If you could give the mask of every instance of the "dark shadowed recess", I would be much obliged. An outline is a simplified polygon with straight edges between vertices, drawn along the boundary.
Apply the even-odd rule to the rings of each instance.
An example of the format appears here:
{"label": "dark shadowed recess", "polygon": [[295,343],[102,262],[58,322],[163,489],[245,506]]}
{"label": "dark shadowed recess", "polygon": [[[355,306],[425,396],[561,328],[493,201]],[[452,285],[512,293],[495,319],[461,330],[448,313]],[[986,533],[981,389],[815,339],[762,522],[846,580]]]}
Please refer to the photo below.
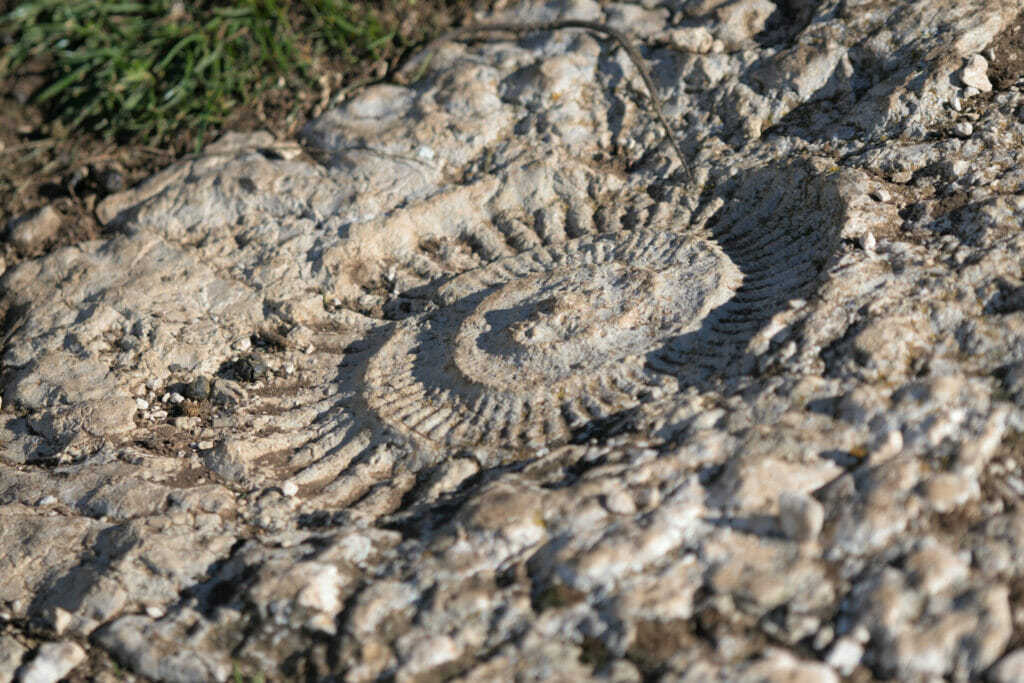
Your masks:
{"label": "dark shadowed recess", "polygon": [[695,386],[702,390],[728,390],[756,370],[756,358],[746,349],[752,339],[776,313],[785,310],[791,301],[809,297],[815,292],[827,265],[839,246],[843,207],[836,184],[830,179],[827,165],[819,160],[800,160],[741,173],[729,180],[718,196],[724,196],[725,204],[707,223],[713,237],[743,274],[743,283],[731,299],[711,312],[699,329],[673,339],[647,357],[651,368],[677,375],[683,385]]}
{"label": "dark shadowed recess", "polygon": [[821,3],[816,0],[776,0],[776,9],[768,18],[762,31],[755,35],[754,39],[763,46],[776,46],[789,42],[805,28]]}

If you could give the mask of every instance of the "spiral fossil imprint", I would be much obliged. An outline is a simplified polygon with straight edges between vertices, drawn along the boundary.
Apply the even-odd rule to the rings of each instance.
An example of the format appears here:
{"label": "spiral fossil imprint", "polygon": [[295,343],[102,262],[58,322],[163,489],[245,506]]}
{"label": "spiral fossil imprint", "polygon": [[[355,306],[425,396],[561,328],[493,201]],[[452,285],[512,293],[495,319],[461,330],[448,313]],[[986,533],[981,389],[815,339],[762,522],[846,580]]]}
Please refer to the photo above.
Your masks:
{"label": "spiral fossil imprint", "polygon": [[697,328],[710,310],[730,298],[743,278],[715,243],[692,235],[647,231],[625,232],[585,237],[519,254],[457,277],[440,290],[438,299],[448,305],[439,312],[401,322],[381,351],[373,358],[367,371],[368,403],[386,422],[412,435],[452,445],[530,446],[564,440],[572,428],[631,406],[665,379],[645,370],[644,354],[657,348],[665,339]]}
{"label": "spiral fossil imprint", "polygon": [[748,340],[790,299],[810,294],[837,245],[841,201],[834,186],[812,166],[801,162],[782,169],[766,169],[735,178],[723,192],[734,197],[708,221],[710,230],[681,233],[641,229],[585,236],[523,252],[463,273],[440,288],[435,298],[441,310],[402,320],[366,367],[364,388],[367,404],[387,425],[408,436],[452,447],[532,447],[565,441],[579,426],[634,406],[653,395],[696,380],[700,373],[724,375],[735,368]]}

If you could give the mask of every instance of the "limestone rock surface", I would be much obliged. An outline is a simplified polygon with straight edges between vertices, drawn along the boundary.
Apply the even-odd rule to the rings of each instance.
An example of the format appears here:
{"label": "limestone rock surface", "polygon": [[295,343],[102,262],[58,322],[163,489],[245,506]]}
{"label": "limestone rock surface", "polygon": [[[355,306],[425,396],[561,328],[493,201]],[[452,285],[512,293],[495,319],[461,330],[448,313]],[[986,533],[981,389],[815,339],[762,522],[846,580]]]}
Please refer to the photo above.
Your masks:
{"label": "limestone rock surface", "polygon": [[599,35],[571,29],[441,45],[416,82],[411,75],[358,90],[291,140],[233,133],[96,208],[111,237],[62,248],[10,267],[0,278],[0,681],[116,674],[139,680],[319,679],[494,680],[1013,680],[1022,667],[1024,551],[1024,52],[1019,3],[996,0],[914,0],[898,3],[752,0],[522,1],[480,21],[573,19],[606,23],[634,36],[688,162],[675,157],[626,51]]}

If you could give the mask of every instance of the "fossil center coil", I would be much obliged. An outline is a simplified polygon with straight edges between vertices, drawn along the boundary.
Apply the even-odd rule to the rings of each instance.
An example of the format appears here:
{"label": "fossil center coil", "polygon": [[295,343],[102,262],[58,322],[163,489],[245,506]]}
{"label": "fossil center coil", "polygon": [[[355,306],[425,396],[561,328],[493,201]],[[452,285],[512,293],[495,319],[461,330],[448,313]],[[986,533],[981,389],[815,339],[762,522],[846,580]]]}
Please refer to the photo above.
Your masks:
{"label": "fossil center coil", "polygon": [[742,282],[741,273],[714,242],[693,234],[637,231],[585,237],[521,253],[460,275],[439,289],[436,298],[442,309],[401,322],[368,366],[365,385],[368,405],[390,426],[411,436],[452,446],[529,447],[565,441],[574,427],[636,405],[651,389],[672,380],[645,369],[645,355],[674,337],[699,328],[707,313],[729,299]]}

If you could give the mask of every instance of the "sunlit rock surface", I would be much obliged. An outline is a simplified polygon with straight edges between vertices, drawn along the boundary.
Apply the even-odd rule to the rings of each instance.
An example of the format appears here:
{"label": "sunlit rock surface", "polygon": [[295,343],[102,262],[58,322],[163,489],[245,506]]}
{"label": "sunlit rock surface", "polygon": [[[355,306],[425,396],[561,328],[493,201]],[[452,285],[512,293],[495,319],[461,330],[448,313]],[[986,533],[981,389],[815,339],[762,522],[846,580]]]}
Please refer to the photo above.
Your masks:
{"label": "sunlit rock surface", "polygon": [[9,270],[0,281],[4,325],[0,375],[0,681],[103,675],[186,681],[251,677],[397,681],[544,679],[791,680],[1016,678],[1022,668],[1024,493],[1024,38],[1015,3],[992,0],[883,3],[746,0],[598,4],[583,0],[517,4],[486,20],[587,19],[631,33],[648,64],[690,171],[681,164],[654,117],[637,70],[617,44],[578,29],[442,45],[418,81],[369,86],[305,128],[299,141],[233,134],[97,208],[114,237],[58,250]]}

